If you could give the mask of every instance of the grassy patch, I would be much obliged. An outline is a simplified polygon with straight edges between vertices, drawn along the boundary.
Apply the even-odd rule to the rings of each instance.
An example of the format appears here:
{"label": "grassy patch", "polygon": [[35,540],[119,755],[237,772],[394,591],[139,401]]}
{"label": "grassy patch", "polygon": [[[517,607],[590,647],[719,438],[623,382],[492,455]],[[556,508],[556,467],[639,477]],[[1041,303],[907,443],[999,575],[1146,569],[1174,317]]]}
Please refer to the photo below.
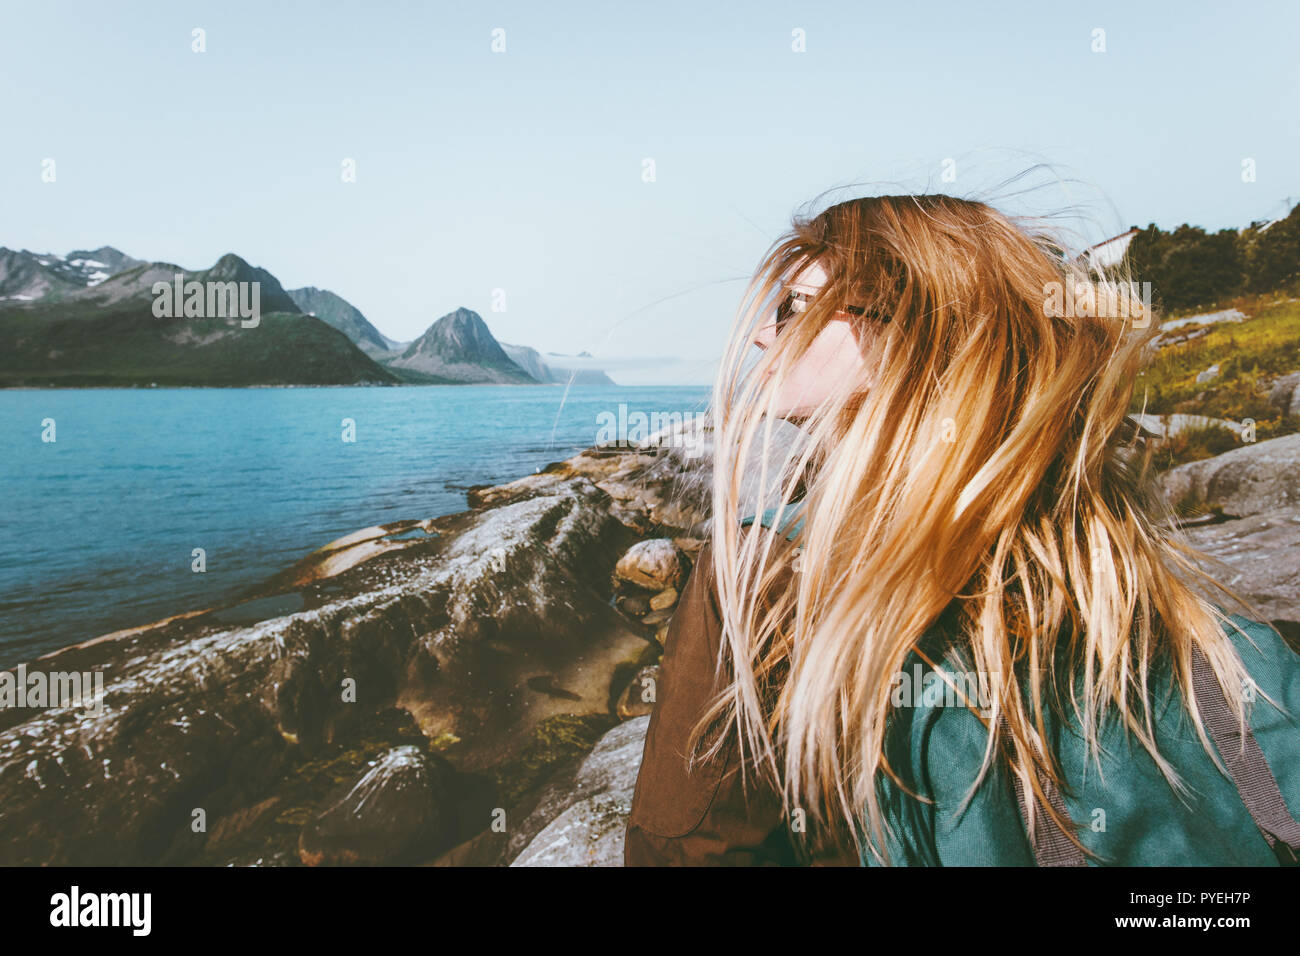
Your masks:
{"label": "grassy patch", "polygon": [[[1245,322],[1209,325],[1207,333],[1186,343],[1160,349],[1151,364],[1138,377],[1131,411],[1162,415],[1179,413],[1255,423],[1255,439],[1261,441],[1300,430],[1300,419],[1268,403],[1268,392],[1273,381],[1280,376],[1300,369],[1300,302],[1262,298],[1240,301],[1236,306],[1250,316]],[[1190,429],[1162,443],[1158,464],[1163,468],[1212,456],[1237,446],[1241,441],[1222,428]],[[1217,364],[1220,373],[1209,382],[1196,383],[1196,375]]]}

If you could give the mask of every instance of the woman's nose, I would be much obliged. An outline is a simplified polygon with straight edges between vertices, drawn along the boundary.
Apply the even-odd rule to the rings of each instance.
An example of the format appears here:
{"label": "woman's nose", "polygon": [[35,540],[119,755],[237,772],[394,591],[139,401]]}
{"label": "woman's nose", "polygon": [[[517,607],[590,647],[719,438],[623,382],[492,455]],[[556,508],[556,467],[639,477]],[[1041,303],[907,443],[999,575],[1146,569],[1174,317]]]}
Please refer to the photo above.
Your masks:
{"label": "woman's nose", "polygon": [[753,344],[760,348],[765,350],[771,346],[775,340],[777,327],[775,321],[770,321],[756,329],[753,338]]}

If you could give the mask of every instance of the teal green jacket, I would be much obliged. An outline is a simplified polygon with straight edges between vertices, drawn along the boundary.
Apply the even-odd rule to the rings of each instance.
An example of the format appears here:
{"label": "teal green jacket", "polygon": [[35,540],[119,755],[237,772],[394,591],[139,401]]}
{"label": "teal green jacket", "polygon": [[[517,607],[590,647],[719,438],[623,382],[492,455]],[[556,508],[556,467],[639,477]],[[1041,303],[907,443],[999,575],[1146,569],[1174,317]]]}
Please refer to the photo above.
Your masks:
{"label": "teal green jacket", "polygon": [[[1217,767],[1196,734],[1182,697],[1166,674],[1154,681],[1156,749],[1174,768],[1187,792],[1176,793],[1144,748],[1114,719],[1102,729],[1100,761],[1087,757],[1083,740],[1076,727],[1049,721],[1065,784],[1061,795],[1092,865],[1172,865],[1275,866],[1279,860],[1254,823],[1231,778]],[[1035,860],[1008,772],[993,769],[967,800],[981,765],[987,738],[986,726],[965,706],[926,705],[900,706],[889,745],[891,763],[914,792],[934,802],[923,802],[886,778],[879,786],[889,834],[883,845],[891,865],[983,865],[1034,866]],[[1300,807],[1300,660],[1272,627],[1233,616],[1245,635],[1232,633],[1234,643],[1259,691],[1249,717],[1250,727],[1289,807]],[[873,854],[864,851],[863,863],[878,864]],[[1264,700],[1265,694],[1286,711]]]}
{"label": "teal green jacket", "polygon": [[[1176,770],[1184,791],[1176,792],[1144,748],[1113,718],[1102,728],[1100,757],[1087,755],[1083,739],[1072,721],[1050,720],[1049,729],[1064,779],[1062,798],[1092,865],[1173,865],[1276,866],[1279,861],[1250,815],[1232,779],[1220,769],[1205,749],[1170,673],[1152,675],[1157,752]],[[996,763],[973,793],[989,734],[981,719],[965,706],[922,693],[897,708],[887,744],[887,758],[908,789],[884,777],[878,785],[887,833],[879,845],[890,865],[981,865],[1032,866],[1036,863],[1009,774]],[[1293,815],[1300,801],[1300,658],[1272,627],[1236,615],[1230,619],[1245,633],[1229,633],[1258,691],[1248,719],[1251,730]],[[924,689],[930,669],[917,658],[904,670],[909,690]],[[796,509],[782,521],[782,530],[793,539],[802,523]],[[878,865],[876,855],[864,849],[863,864]],[[768,511],[761,521],[771,527],[775,516]]]}

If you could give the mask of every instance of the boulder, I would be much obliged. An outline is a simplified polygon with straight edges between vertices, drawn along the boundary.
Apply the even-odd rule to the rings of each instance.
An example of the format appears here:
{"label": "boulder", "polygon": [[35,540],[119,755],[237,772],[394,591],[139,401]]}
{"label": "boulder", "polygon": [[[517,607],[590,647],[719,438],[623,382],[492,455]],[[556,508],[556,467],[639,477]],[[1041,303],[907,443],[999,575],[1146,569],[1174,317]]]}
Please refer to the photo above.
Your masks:
{"label": "boulder", "polygon": [[620,724],[605,735],[573,775],[560,786],[549,789],[521,830],[521,836],[531,835],[510,866],[622,866],[625,828],[641,760],[649,718],[645,716]]}
{"label": "boulder", "polygon": [[1279,377],[1272,382],[1268,398],[1270,404],[1285,414],[1300,416],[1300,370]]}
{"label": "boulder", "polygon": [[467,496],[472,508],[491,507],[550,492],[575,478],[585,478],[610,497],[609,514],[638,535],[647,534],[657,527],[686,531],[699,528],[707,518],[709,492],[707,460],[680,446],[667,446],[654,451],[623,451],[606,448],[593,448],[535,474],[501,486],[471,488]]}
{"label": "boulder", "polygon": [[678,601],[678,592],[676,588],[668,588],[651,598],[649,603],[650,609],[657,611],[672,608]]}
{"label": "boulder", "polygon": [[1244,517],[1300,504],[1300,432],[1282,437],[1245,445],[1211,458],[1178,466],[1160,477],[1166,498],[1175,504],[1183,502],[1218,510],[1234,517]]}
{"label": "boulder", "polygon": [[641,622],[644,626],[657,628],[661,625],[667,624],[671,619],[673,615],[673,609],[666,609],[653,611],[641,618]]}
{"label": "boulder", "polygon": [[624,613],[634,617],[642,617],[650,611],[650,605],[646,598],[636,594],[621,595],[617,603]]}
{"label": "boulder", "polygon": [[1300,506],[1279,509],[1230,521],[1188,529],[1187,536],[1193,546],[1215,562],[1207,569],[1213,577],[1253,605],[1253,615],[1264,620],[1282,619],[1300,622]]}
{"label": "boulder", "polygon": [[1300,620],[1300,433],[1242,446],[1215,457],[1179,466],[1161,476],[1161,487],[1170,504],[1216,513],[1228,519],[1186,528],[1189,543],[1213,561],[1207,569],[1214,577],[1254,605],[1254,614],[1265,619]]}
{"label": "boulder", "polygon": [[448,771],[411,744],[389,750],[364,774],[339,786],[325,801],[325,806],[303,830],[299,842],[299,855],[306,865],[373,865],[396,864],[419,860],[434,853],[454,837],[453,797]]}
{"label": "boulder", "polygon": [[[649,630],[631,622],[611,604],[615,564],[642,532],[688,536],[707,519],[707,482],[689,483],[701,464],[670,448],[650,453],[593,449],[506,486],[473,489],[468,513],[376,525],[330,543],[234,604],[189,612],[61,649],[28,668],[103,675],[103,706],[0,711],[0,865],[106,865],[378,862],[400,851],[374,834],[356,795],[374,790],[381,824],[433,857],[450,812],[461,847],[484,836],[474,858],[504,862],[504,839],[523,833],[513,824],[506,834],[486,829],[496,808],[511,807],[511,821],[531,813],[539,788],[571,771],[613,720],[620,691],[612,679],[646,664]],[[409,746],[454,768],[455,806],[429,805],[425,776],[438,770],[408,766]],[[650,563],[641,600],[680,584],[687,564],[669,542],[672,559]],[[534,833],[554,818],[534,820]]]}
{"label": "boulder", "polygon": [[574,803],[542,831],[537,837],[511,865],[522,867],[615,867],[623,865],[624,832],[633,792],[629,791],[597,794]]}
{"label": "boulder", "polygon": [[658,593],[678,586],[685,580],[686,570],[682,555],[670,539],[658,538],[639,542],[631,547],[619,560],[615,568],[615,575],[621,580]]}

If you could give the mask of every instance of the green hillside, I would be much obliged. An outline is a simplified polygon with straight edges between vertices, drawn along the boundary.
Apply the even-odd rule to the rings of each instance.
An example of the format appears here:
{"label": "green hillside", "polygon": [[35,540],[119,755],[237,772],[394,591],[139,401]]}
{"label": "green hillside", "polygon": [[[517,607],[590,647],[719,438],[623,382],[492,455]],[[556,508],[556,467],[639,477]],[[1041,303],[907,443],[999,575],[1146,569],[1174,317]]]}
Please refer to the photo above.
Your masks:
{"label": "green hillside", "polygon": [[92,308],[52,302],[0,309],[0,386],[245,386],[251,385],[396,383],[396,377],[366,356],[343,334],[310,315],[277,313],[263,315],[257,328],[242,328],[238,319],[161,319],[153,316],[148,302],[133,298]]}
{"label": "green hillside", "polygon": [[[1162,347],[1138,379],[1132,410],[1161,415],[1179,413],[1238,421],[1254,420],[1256,441],[1300,431],[1300,416],[1288,414],[1285,408],[1269,401],[1270,388],[1277,378],[1300,370],[1300,299],[1270,296],[1238,299],[1230,303],[1248,316],[1245,321],[1204,325],[1204,333],[1183,343]],[[1239,440],[1228,430],[1215,427],[1185,431],[1164,443],[1161,465],[1167,466],[1212,456],[1237,446]],[[1220,373],[1208,382],[1197,383],[1196,376],[1217,364]],[[1200,331],[1196,324],[1178,330],[1179,337]]]}

